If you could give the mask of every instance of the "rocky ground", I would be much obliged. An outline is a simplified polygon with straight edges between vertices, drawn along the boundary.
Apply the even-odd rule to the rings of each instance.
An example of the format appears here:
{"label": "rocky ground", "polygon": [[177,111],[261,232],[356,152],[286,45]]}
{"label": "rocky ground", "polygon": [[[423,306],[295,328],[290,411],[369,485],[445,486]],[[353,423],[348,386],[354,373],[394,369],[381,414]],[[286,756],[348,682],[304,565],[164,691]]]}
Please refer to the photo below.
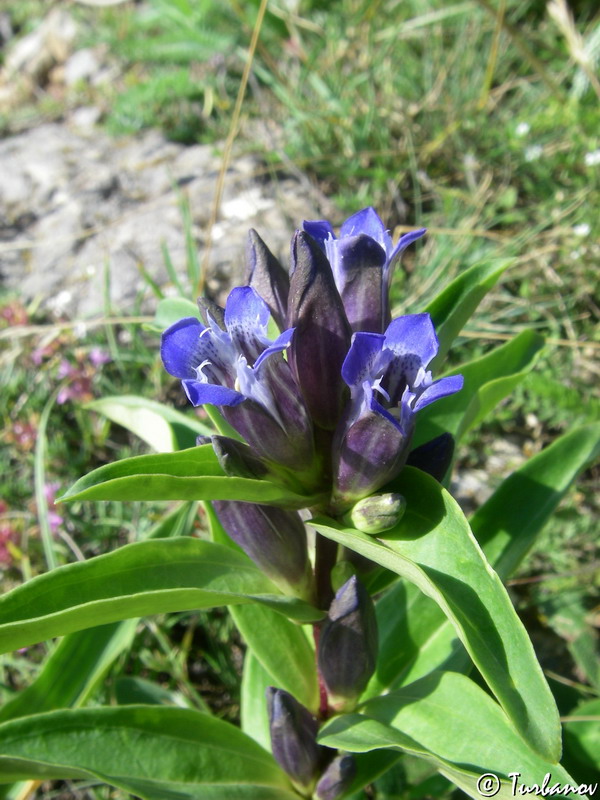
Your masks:
{"label": "rocky ground", "polygon": [[[36,298],[50,311],[72,317],[88,316],[102,311],[105,280],[108,271],[111,306],[126,313],[140,292],[148,292],[141,268],[162,288],[169,283],[163,252],[165,245],[178,273],[185,275],[186,252],[184,222],[180,204],[182,194],[188,201],[192,219],[192,231],[202,263],[217,179],[221,164],[220,145],[181,146],[167,141],[153,130],[134,138],[111,139],[97,126],[103,108],[92,105],[74,106],[68,103],[62,119],[32,127],[0,141],[0,283],[6,288],[17,290],[27,301]],[[228,284],[241,278],[246,231],[254,226],[277,253],[286,259],[290,236],[301,220],[328,212],[317,191],[303,175],[266,177],[264,165],[255,156],[239,155],[231,160],[217,222],[212,231],[212,245],[206,286],[217,297]],[[39,90],[54,96],[69,96],[69,87],[85,84],[92,87],[114,78],[114,68],[103,49],[75,49],[77,27],[66,11],[56,7],[30,35],[16,40],[9,38],[4,67],[0,75],[0,111],[12,112]]]}

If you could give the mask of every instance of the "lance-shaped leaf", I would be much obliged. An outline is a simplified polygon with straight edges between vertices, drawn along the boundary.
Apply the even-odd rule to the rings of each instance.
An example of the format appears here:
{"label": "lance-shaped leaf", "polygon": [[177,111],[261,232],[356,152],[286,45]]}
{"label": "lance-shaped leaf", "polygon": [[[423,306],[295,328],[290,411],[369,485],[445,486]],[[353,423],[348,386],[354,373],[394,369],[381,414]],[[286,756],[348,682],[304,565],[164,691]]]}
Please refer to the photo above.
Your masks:
{"label": "lance-shaped leaf", "polygon": [[130,431],[147,443],[157,452],[168,452],[193,447],[198,435],[210,435],[214,432],[211,426],[205,424],[193,416],[179,412],[160,403],[141,397],[129,395],[103,397],[88,403],[85,407],[99,413]]}
{"label": "lance-shaped leaf", "polygon": [[425,309],[431,315],[438,337],[440,348],[431,368],[437,370],[456,337],[487,293],[496,283],[505,270],[512,264],[512,260],[495,259],[481,264],[477,264],[466,270],[451,282]]}
{"label": "lance-shaped leaf", "polygon": [[160,300],[158,304],[153,324],[160,332],[184,317],[194,316],[199,318],[199,313],[198,306],[192,301],[182,297],[171,297]]}
{"label": "lance-shaped leaf", "polygon": [[504,798],[514,797],[509,773],[520,772],[519,784],[542,784],[547,773],[551,773],[552,783],[576,785],[572,778],[553,760],[542,757],[519,737],[503,711],[493,699],[467,677],[451,672],[437,672],[398,691],[370,701],[361,707],[360,712],[341,716],[326,724],[318,737],[321,743],[353,752],[364,752],[379,748],[396,748],[421,757],[435,764],[438,770],[474,798],[480,799],[483,793],[478,790],[478,781],[484,773],[492,773],[503,781],[494,796]]}
{"label": "lance-shaped leaf", "polygon": [[25,689],[19,692],[0,708],[0,722],[29,715],[34,711],[39,713],[56,709],[82,705],[118,656],[131,646],[138,620],[134,618],[123,622],[94,627],[64,637],[49,657],[35,680]]}
{"label": "lance-shaped leaf", "polygon": [[[600,424],[592,424],[570,431],[533,457],[506,479],[470,520],[471,528],[489,561],[504,581],[510,576],[534,544],[539,533],[581,470],[600,456]],[[380,637],[380,656],[377,673],[367,689],[367,696],[379,695],[386,688],[406,684],[440,667],[464,670],[469,666],[469,659],[456,637],[454,629],[437,606],[413,585],[396,584],[376,606]],[[398,648],[398,641],[406,642],[404,647]]]}
{"label": "lance-shaped leaf", "polygon": [[146,500],[150,501],[173,500],[235,500],[253,502],[259,499],[262,504],[301,508],[311,505],[315,498],[301,495],[270,481],[248,478],[227,476],[220,465],[211,445],[207,444],[178,452],[144,455],[125,459],[98,468],[80,479],[61,497],[61,501],[84,500]]}
{"label": "lance-shaped leaf", "polygon": [[345,386],[341,376],[341,367],[350,345],[351,331],[327,258],[312,238],[303,232],[297,232],[292,242],[292,268],[288,309],[288,326],[295,328],[295,334],[288,352],[288,356],[298,384],[302,391],[309,411],[316,424],[327,429],[334,428],[339,418]]}
{"label": "lance-shaped leaf", "polygon": [[268,710],[264,699],[267,688],[273,684],[273,679],[249,648],[245,653],[241,690],[240,710],[241,724],[241,729],[252,738],[266,750],[270,750],[271,743],[270,738]]}
{"label": "lance-shaped leaf", "polygon": [[126,707],[67,710],[32,716],[0,725],[0,773],[5,781],[25,779],[99,779],[145,800],[298,800],[288,779],[269,754],[236,727],[214,717],[191,710],[162,706],[130,706]]}
{"label": "lance-shaped leaf", "polygon": [[173,539],[148,541],[127,545],[112,553],[61,567],[35,578],[0,598],[0,651],[4,652],[88,627],[144,615],[260,601],[303,622],[323,615],[301,601],[281,595],[276,588],[252,563],[246,556],[221,545],[186,537]]}
{"label": "lance-shaped leaf", "polygon": [[464,378],[463,390],[455,394],[441,398],[438,402],[424,409],[418,416],[413,446],[417,446],[443,433],[452,434],[458,441],[471,429],[481,422],[494,407],[514,390],[534,366],[544,343],[543,337],[532,331],[524,331],[512,340],[483,356],[463,365],[449,375],[460,373]]}
{"label": "lance-shaped leaf", "polygon": [[451,623],[475,664],[521,734],[536,749],[551,760],[556,760],[560,752],[560,729],[557,709],[526,632],[513,607],[506,591],[481,552],[457,503],[434,479],[413,468],[406,468],[393,487],[407,499],[407,511],[397,526],[385,534],[385,539],[380,541],[322,518],[310,522],[319,532],[406,578],[437,603]]}

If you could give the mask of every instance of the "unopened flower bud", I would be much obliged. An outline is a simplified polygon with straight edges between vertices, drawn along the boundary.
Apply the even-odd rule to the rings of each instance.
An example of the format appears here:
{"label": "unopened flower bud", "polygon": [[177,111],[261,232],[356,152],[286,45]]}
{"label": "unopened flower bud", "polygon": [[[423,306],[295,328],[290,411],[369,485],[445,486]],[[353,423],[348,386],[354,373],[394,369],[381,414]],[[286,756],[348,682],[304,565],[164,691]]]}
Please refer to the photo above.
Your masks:
{"label": "unopened flower bud", "polygon": [[402,495],[395,493],[385,493],[368,497],[361,500],[343,517],[343,522],[365,533],[377,535],[395,526],[401,520],[406,508],[406,500]]}
{"label": "unopened flower bud", "polygon": [[246,271],[245,282],[256,290],[266,303],[275,321],[282,331],[285,326],[287,311],[287,299],[289,291],[289,278],[287,272],[271,252],[265,243],[255,230],[251,229],[248,235],[246,251]]}
{"label": "unopened flower bud", "polygon": [[374,606],[371,597],[356,577],[352,576],[336,593],[320,635],[318,653],[318,666],[328,693],[330,705],[337,711],[347,711],[353,708],[375,670],[378,648],[377,626]]}
{"label": "unopened flower bud", "polygon": [[351,331],[340,295],[335,284],[330,264],[319,246],[309,235],[301,231],[296,233],[292,242],[291,255],[292,265],[288,311],[288,327],[295,327],[295,334],[288,352],[288,359],[304,397],[311,416],[315,423],[325,429],[335,429],[341,413],[343,396],[347,390],[342,379],[341,367],[350,346]]}
{"label": "unopened flower bud", "polygon": [[444,433],[439,436],[421,445],[413,450],[409,455],[407,461],[407,465],[416,467],[434,477],[438,482],[442,482],[452,462],[454,450],[454,439],[452,435],[448,433]]}
{"label": "unopened flower bud", "polygon": [[323,750],[316,742],[318,727],[317,719],[288,692],[269,686],[266,691],[272,752],[276,761],[302,791],[313,788],[316,779]]}
{"label": "unopened flower bud", "polygon": [[221,523],[228,534],[272,581],[286,594],[302,598],[308,602],[313,602],[314,581],[307,550],[306,529],[298,513],[274,507],[251,503],[234,501],[213,501],[213,506]]}
{"label": "unopened flower bud", "polygon": [[356,774],[356,763],[354,757],[348,754],[344,754],[336,757],[328,766],[319,780],[316,787],[316,797],[320,800],[336,800],[340,795],[348,790]]}

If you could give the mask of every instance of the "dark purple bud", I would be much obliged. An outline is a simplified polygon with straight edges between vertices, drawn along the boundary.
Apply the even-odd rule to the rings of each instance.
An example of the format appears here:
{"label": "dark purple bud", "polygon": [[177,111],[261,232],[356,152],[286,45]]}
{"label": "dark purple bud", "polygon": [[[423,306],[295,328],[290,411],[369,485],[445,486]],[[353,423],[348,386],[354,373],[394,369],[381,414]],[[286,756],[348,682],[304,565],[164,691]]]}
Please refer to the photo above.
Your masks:
{"label": "dark purple bud", "polygon": [[377,626],[374,606],[370,595],[354,575],[336,593],[320,635],[318,653],[318,667],[328,692],[330,706],[337,711],[351,711],[375,670],[378,648]]}
{"label": "dark purple bud", "polygon": [[421,445],[413,450],[409,455],[407,460],[407,464],[415,467],[429,474],[441,483],[443,480],[452,462],[455,442],[453,437],[450,433],[445,433]]}
{"label": "dark purple bud", "polygon": [[341,376],[341,367],[350,346],[351,331],[329,262],[323,252],[312,238],[304,232],[297,232],[292,240],[291,255],[292,267],[288,308],[288,327],[295,327],[295,334],[288,352],[289,361],[305,399],[309,412],[316,424],[325,429],[333,429],[339,420],[344,394],[347,390]]}
{"label": "dark purple bud", "polygon": [[284,593],[299,597],[310,603],[313,599],[314,591],[313,586],[314,582],[307,549],[306,529],[298,513],[279,508],[250,503],[231,501],[212,501],[215,511],[226,532],[244,551],[254,562]]}
{"label": "dark purple bud", "polygon": [[345,430],[343,423],[333,446],[334,502],[340,511],[347,510],[348,506],[376,491],[396,476],[405,463],[412,430],[403,431],[387,417],[372,411],[367,411]]}
{"label": "dark purple bud", "polygon": [[201,446],[207,444],[211,444],[212,442],[212,436],[206,435],[198,435],[196,438],[196,446]]}
{"label": "dark purple bud", "polygon": [[386,262],[386,252],[373,238],[364,234],[350,236],[337,240],[333,253],[336,263],[333,267],[347,317],[353,331],[361,331],[383,333],[386,326],[384,302],[384,266]]}
{"label": "dark purple bud", "polygon": [[225,320],[224,322],[225,310],[216,303],[208,298],[204,297],[199,297],[197,300],[200,316],[205,326],[210,326],[209,315],[213,319],[222,330],[225,330]]}
{"label": "dark purple bud", "polygon": [[354,757],[348,754],[344,754],[336,757],[328,766],[319,780],[316,787],[316,797],[320,800],[337,800],[338,797],[349,789],[356,775],[356,763]]}
{"label": "dark purple bud", "polygon": [[361,500],[352,507],[343,518],[343,522],[365,533],[377,535],[395,526],[401,520],[406,508],[406,499],[398,493],[385,493],[377,495],[372,495]]}
{"label": "dark purple bud", "polygon": [[266,691],[272,750],[274,758],[301,790],[313,789],[323,750],[316,742],[318,723],[315,717],[290,694],[284,690],[268,687]]}
{"label": "dark purple bud", "polygon": [[254,229],[249,230],[246,249],[246,268],[245,283],[253,287],[266,303],[275,321],[282,331],[285,327],[287,312],[287,301],[289,290],[289,277],[286,271]]}
{"label": "dark purple bud", "polygon": [[258,458],[254,454],[252,450],[248,445],[226,436],[214,435],[211,439],[214,451],[221,466],[226,475],[231,477],[262,478],[268,471],[266,465]]}

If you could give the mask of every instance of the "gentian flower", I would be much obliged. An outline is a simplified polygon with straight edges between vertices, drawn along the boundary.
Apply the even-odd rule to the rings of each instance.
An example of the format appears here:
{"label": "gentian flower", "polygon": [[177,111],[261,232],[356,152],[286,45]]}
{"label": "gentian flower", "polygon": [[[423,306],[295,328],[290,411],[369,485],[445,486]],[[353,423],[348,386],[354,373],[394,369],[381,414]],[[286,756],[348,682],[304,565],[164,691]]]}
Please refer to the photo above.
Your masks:
{"label": "gentian flower", "polygon": [[297,471],[310,466],[313,455],[312,426],[298,388],[282,353],[290,344],[294,330],[288,328],[272,342],[267,338],[269,308],[252,287],[237,287],[229,294],[223,314],[207,306],[203,307],[206,326],[194,317],[181,319],[162,334],[161,356],[166,369],[171,375],[180,378],[189,400],[196,406],[208,403],[218,406],[226,420],[243,436],[258,456]]}
{"label": "gentian flower", "polygon": [[275,759],[305,796],[307,790],[311,790],[316,781],[320,765],[323,759],[324,748],[317,744],[318,723],[316,718],[287,691],[269,686],[266,691],[272,752]]}
{"label": "gentian flower", "polygon": [[375,491],[396,476],[406,461],[417,412],[436,400],[459,391],[464,383],[461,375],[434,380],[426,368],[438,352],[439,345],[430,316],[424,313],[399,317],[391,322],[384,334],[362,332],[354,333],[351,346],[342,367],[342,377],[350,389],[351,399],[334,441],[334,494],[336,506],[343,508]]}
{"label": "gentian flower", "polygon": [[221,523],[229,535],[260,568],[286,594],[299,597],[309,602],[314,602],[314,579],[308,555],[306,529],[298,513],[294,511],[252,503],[232,501],[213,501],[213,506]]}
{"label": "gentian flower", "polygon": [[344,397],[347,391],[341,376],[341,367],[350,345],[351,331],[340,296],[335,284],[329,262],[312,238],[304,232],[298,231],[292,240],[290,290],[288,302],[288,324],[295,327],[295,336],[289,351],[289,361],[312,418],[316,425],[327,430],[334,430],[342,412]]}
{"label": "gentian flower", "polygon": [[331,265],[336,285],[343,301],[347,316],[353,331],[383,333],[390,321],[389,292],[393,267],[405,249],[426,232],[424,228],[406,234],[394,245],[391,237],[375,210],[369,206],[349,217],[341,226],[339,239],[335,236],[331,224],[324,220],[304,221],[304,230],[311,235],[325,253]]}
{"label": "gentian flower", "polygon": [[339,588],[329,608],[328,615],[320,633],[317,655],[319,671],[327,690],[329,705],[337,711],[348,711],[353,709],[375,670],[378,650],[378,636],[376,616],[373,602],[369,594],[356,576],[353,576]]}

